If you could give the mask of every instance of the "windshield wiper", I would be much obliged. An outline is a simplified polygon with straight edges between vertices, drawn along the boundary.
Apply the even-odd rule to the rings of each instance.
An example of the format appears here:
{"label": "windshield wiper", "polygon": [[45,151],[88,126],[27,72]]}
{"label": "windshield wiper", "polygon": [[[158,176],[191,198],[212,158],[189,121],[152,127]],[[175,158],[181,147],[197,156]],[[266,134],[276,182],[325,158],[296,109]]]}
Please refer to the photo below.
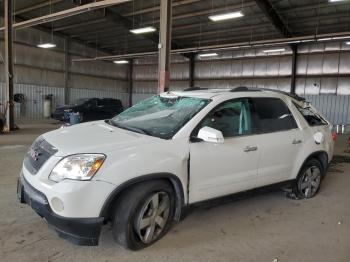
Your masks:
{"label": "windshield wiper", "polygon": [[129,126],[115,123],[115,122],[110,119],[109,120],[105,120],[105,122],[116,127],[127,130],[132,131],[138,133],[144,134],[146,135],[150,135],[150,133],[149,132],[145,130],[140,128],[134,127]]}

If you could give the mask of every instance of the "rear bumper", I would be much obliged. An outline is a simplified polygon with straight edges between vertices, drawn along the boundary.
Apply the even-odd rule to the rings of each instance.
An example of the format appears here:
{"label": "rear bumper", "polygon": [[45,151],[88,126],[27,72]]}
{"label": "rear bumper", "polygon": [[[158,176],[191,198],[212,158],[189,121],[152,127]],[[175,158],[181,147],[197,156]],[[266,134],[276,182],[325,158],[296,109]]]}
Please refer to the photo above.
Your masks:
{"label": "rear bumper", "polygon": [[17,194],[21,203],[26,203],[40,216],[48,223],[49,227],[53,228],[57,232],[59,236],[75,244],[80,245],[93,246],[98,245],[99,236],[104,219],[103,217],[93,218],[68,218],[59,216],[52,211],[45,195],[30,185],[21,174],[18,180],[17,189]]}

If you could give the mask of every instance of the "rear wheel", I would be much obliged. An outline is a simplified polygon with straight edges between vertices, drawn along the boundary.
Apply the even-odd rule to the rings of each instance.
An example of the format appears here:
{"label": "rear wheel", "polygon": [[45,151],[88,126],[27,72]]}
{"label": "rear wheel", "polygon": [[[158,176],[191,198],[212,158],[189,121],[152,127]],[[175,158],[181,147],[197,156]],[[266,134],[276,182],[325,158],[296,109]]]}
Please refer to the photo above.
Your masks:
{"label": "rear wheel", "polygon": [[321,163],[316,159],[310,159],[304,165],[300,171],[296,181],[292,189],[292,193],[294,194],[296,198],[302,199],[306,199],[314,197],[318,191],[321,185],[323,169]]}
{"label": "rear wheel", "polygon": [[171,184],[166,181],[150,181],[136,185],[122,195],[121,199],[119,199],[114,211],[113,228],[113,235],[115,240],[120,244],[126,248],[137,250],[151,245],[165,235],[169,229],[174,216],[175,204],[175,198]]}

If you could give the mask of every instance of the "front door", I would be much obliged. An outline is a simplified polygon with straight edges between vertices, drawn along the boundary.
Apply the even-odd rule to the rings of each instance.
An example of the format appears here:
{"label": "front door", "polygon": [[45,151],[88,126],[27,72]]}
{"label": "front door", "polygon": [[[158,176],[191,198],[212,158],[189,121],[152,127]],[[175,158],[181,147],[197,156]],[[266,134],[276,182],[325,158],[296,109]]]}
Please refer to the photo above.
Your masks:
{"label": "front door", "polygon": [[245,98],[227,101],[219,105],[215,108],[205,117],[194,131],[193,136],[197,135],[200,128],[207,126],[221,131],[225,139],[223,143],[198,142],[198,141],[191,142],[190,149],[190,170],[189,193],[189,201],[192,203],[226,195],[254,188],[256,183],[259,154],[259,149],[256,145],[257,141],[256,136],[252,134],[251,116],[250,109],[251,105],[250,100]]}

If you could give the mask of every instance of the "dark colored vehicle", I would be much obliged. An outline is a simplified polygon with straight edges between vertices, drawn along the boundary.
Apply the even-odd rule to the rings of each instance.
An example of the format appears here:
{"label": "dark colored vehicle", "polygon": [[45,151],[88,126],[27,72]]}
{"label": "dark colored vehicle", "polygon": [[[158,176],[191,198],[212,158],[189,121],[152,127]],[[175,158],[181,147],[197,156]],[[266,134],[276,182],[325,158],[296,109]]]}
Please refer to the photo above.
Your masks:
{"label": "dark colored vehicle", "polygon": [[123,107],[121,101],[117,99],[107,98],[100,99],[98,98],[92,98],[90,99],[80,99],[71,105],[56,108],[55,112],[52,114],[52,118],[60,121],[69,122],[69,117],[70,113],[80,113],[81,117],[81,122],[85,122],[90,121],[107,119],[111,118],[116,115],[117,115],[123,111]]}

